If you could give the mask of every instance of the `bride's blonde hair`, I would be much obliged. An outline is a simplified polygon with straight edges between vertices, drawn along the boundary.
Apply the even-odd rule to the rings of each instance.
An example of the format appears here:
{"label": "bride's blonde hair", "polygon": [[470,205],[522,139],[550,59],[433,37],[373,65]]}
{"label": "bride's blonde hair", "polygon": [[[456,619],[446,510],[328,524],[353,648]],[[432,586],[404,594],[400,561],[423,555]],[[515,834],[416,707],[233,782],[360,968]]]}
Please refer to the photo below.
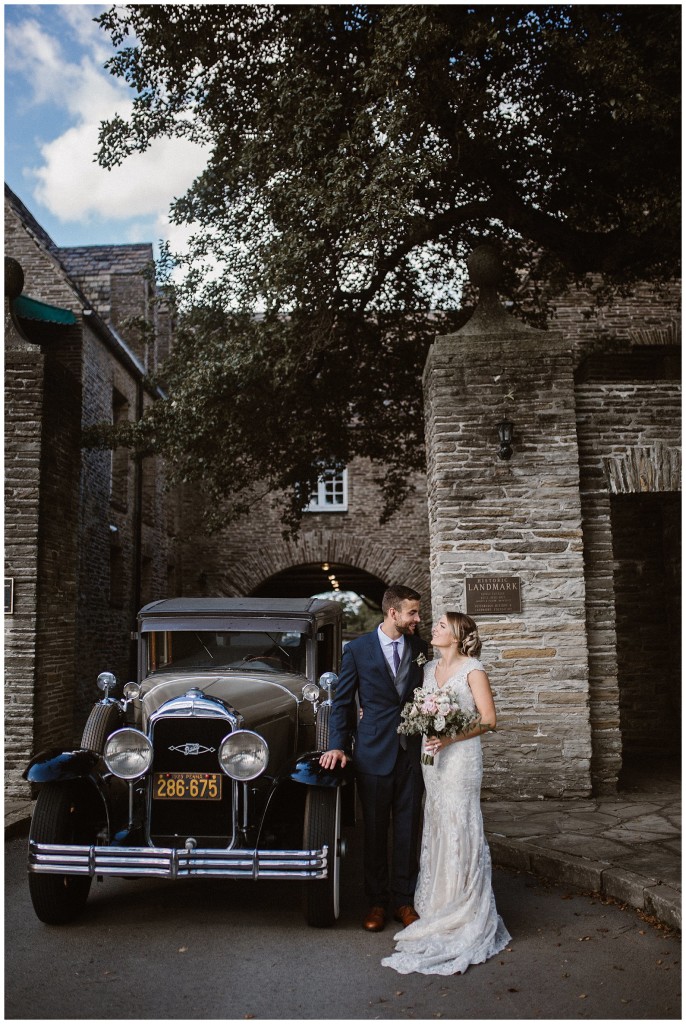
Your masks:
{"label": "bride's blonde hair", "polygon": [[448,611],[445,615],[453,636],[458,642],[458,651],[470,657],[479,657],[482,647],[477,625],[471,617],[462,612]]}

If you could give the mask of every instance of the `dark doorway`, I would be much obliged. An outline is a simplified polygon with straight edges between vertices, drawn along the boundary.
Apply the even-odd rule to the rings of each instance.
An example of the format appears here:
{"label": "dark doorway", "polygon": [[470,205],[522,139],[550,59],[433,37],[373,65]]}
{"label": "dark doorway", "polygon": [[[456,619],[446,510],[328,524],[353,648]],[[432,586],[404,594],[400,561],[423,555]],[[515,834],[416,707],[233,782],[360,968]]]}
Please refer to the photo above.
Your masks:
{"label": "dark doorway", "polygon": [[349,637],[373,628],[382,618],[380,607],[386,583],[374,575],[347,564],[324,561],[320,563],[311,563],[294,566],[270,577],[254,590],[250,596],[261,597],[306,597],[321,596],[341,601],[344,609],[344,636]]}
{"label": "dark doorway", "polygon": [[619,780],[620,788],[640,788],[647,778],[665,771],[672,771],[679,765],[681,744],[681,599],[680,595],[681,557],[680,495],[670,493],[621,494],[611,499],[611,512],[621,736],[622,740],[622,769]]}

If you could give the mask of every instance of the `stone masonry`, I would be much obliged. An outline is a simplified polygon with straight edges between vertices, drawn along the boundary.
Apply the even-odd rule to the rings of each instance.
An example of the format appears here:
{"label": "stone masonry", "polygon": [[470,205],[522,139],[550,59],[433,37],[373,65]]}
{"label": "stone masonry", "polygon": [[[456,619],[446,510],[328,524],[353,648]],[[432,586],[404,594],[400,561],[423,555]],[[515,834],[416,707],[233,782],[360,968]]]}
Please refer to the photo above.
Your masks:
{"label": "stone masonry", "polygon": [[[428,474],[414,476],[415,494],[384,525],[379,523],[378,467],[359,459],[348,466],[348,509],[307,512],[298,537],[286,539],[270,494],[258,501],[251,514],[208,536],[201,527],[202,490],[186,491],[178,507],[165,492],[161,459],[131,459],[128,452],[83,450],[78,431],[94,423],[136,418],[155,397],[144,376],[159,367],[169,349],[172,323],[155,292],[149,245],[58,248],[13,193],[6,189],[5,249],[25,270],[24,294],[75,314],[76,325],[21,324],[5,309],[5,370],[6,575],[15,582],[15,610],[5,618],[6,791],[25,796],[19,773],[40,746],[76,742],[94,695],[95,675],[107,667],[124,680],[132,670],[130,632],[137,607],[159,596],[249,594],[300,567],[334,563],[370,574],[381,585],[401,581],[422,592],[425,637],[432,617],[451,607],[465,608],[465,582],[477,576],[515,576],[521,581],[522,613],[478,616],[499,713],[500,732],[485,738],[485,798],[561,797],[615,792],[627,754],[678,753],[680,713],[680,291],[677,282],[658,290],[646,284],[602,308],[582,288],[557,300],[551,331],[534,331],[508,317],[497,303],[488,259],[481,265],[481,306],[459,333],[435,340],[424,377]],[[515,423],[511,460],[498,459],[497,423],[505,418]],[[154,342],[140,327],[144,320],[156,327]]]}
{"label": "stone masonry", "polygon": [[[59,249],[9,188],[5,193],[5,251],[11,266],[23,270],[23,294],[50,307],[34,319],[18,316],[11,305],[22,289],[5,296],[5,575],[14,582],[14,607],[5,618],[5,792],[22,797],[28,793],[20,774],[36,752],[54,746],[67,748],[78,743],[86,716],[99,693],[95,684],[99,671],[113,670],[121,684],[136,674],[130,635],[138,608],[147,601],[177,592],[173,547],[174,509],[163,487],[163,467],[156,459],[133,460],[125,450],[101,451],[82,448],[81,431],[92,424],[137,418],[157,396],[146,380],[146,365],[156,367],[158,355],[134,328],[141,318],[157,320],[157,336],[167,352],[169,319],[158,307],[148,271],[152,258],[151,246],[94,247],[94,251]],[[72,325],[59,321],[62,314],[72,314]]]}
{"label": "stone masonry", "polygon": [[[477,576],[518,576],[521,587],[521,614],[479,616],[478,622],[484,643],[482,658],[490,677],[498,707],[499,732],[484,739],[485,761],[484,796],[518,798],[587,796],[591,790],[591,743],[589,715],[583,548],[571,344],[559,333],[528,329],[507,315],[497,302],[487,266],[482,283],[482,300],[471,320],[455,334],[437,338],[429,353],[424,374],[432,589],[435,615],[444,609],[465,609],[465,581]],[[497,424],[506,419],[514,423],[514,453],[509,461],[499,459]]]}

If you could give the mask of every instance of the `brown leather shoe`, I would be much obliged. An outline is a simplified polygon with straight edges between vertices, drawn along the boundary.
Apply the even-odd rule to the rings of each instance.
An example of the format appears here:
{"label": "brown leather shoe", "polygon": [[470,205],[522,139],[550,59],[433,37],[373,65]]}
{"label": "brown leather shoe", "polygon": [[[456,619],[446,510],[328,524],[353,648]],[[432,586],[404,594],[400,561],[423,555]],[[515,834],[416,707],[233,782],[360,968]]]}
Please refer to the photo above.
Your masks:
{"label": "brown leather shoe", "polygon": [[379,906],[373,906],[368,913],[363,923],[363,927],[367,930],[373,932],[378,932],[384,929],[386,917],[386,912],[384,908]]}
{"label": "brown leather shoe", "polygon": [[412,905],[406,905],[400,907],[395,911],[394,916],[395,920],[399,921],[405,927],[419,920],[419,916]]}

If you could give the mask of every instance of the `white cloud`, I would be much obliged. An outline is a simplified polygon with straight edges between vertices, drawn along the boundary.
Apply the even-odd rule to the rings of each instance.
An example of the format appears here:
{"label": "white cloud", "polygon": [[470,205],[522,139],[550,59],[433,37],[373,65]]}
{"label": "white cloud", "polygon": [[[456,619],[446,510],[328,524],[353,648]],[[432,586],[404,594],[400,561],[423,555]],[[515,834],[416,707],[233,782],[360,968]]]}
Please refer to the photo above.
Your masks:
{"label": "white cloud", "polygon": [[93,155],[97,147],[97,124],[85,123],[68,130],[56,139],[41,146],[42,165],[30,172],[37,182],[34,191],[35,197],[61,221],[87,222],[95,216],[113,220],[128,220],[133,217],[166,216],[171,198],[184,192],[206,163],[199,147],[184,140],[158,140],[145,154],[134,154],[113,170],[107,171],[94,162]]}
{"label": "white cloud", "polygon": [[81,45],[88,48],[93,58],[102,64],[112,54],[112,50],[108,35],[100,26],[95,23],[94,18],[108,10],[108,5],[63,4],[58,7],[59,13],[68,27],[75,41]]}
{"label": "white cloud", "polygon": [[53,104],[66,113],[70,126],[55,138],[39,140],[40,165],[24,169],[28,179],[34,182],[33,197],[62,222],[87,223],[96,218],[121,221],[139,217],[165,224],[161,237],[169,237],[166,217],[171,199],[184,193],[207,162],[200,147],[182,139],[158,139],[145,153],[132,155],[120,166],[108,172],[94,162],[100,122],[118,113],[125,117],[131,110],[131,90],[104,70],[102,64],[112,52],[101,29],[92,22],[92,16],[105,8],[63,5],[51,9],[59,14],[64,31],[59,39],[32,16],[7,26],[6,58],[11,71],[24,77],[28,90],[27,101],[34,105]]}

